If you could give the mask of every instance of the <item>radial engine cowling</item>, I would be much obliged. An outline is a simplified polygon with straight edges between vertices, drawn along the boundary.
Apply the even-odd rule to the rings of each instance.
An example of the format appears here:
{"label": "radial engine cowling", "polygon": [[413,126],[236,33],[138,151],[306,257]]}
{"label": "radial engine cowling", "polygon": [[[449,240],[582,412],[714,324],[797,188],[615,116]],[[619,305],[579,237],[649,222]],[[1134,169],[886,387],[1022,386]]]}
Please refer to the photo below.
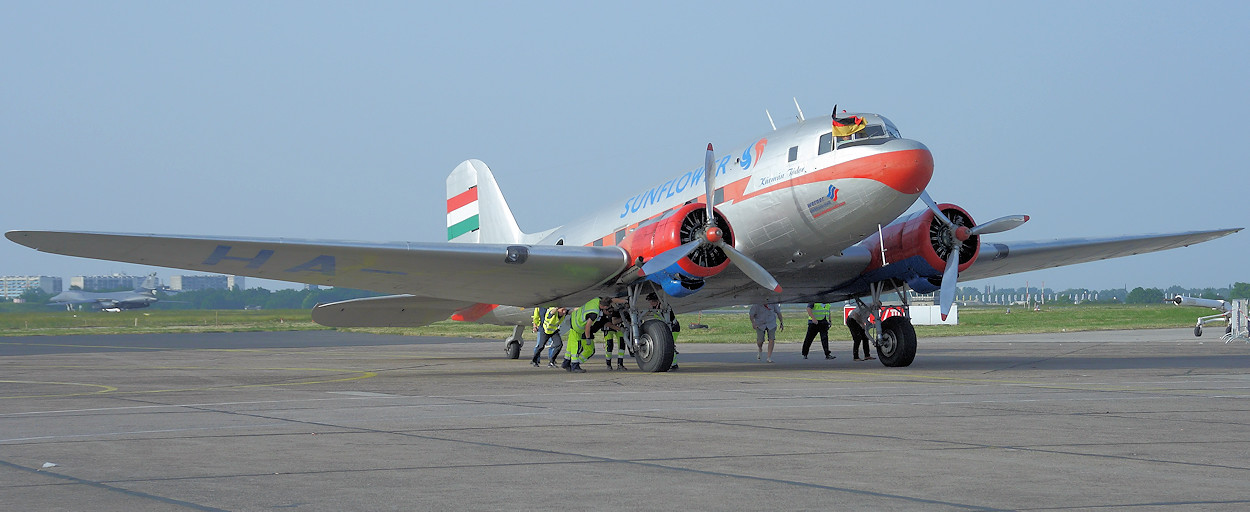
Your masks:
{"label": "radial engine cowling", "polygon": [[[875,234],[861,244],[870,248],[872,253],[872,262],[864,275],[873,282],[889,279],[895,279],[904,282],[917,293],[932,293],[940,289],[947,258],[951,250],[958,248],[960,252],[958,271],[963,271],[973,264],[979,253],[979,235],[970,235],[967,230],[975,226],[973,219],[964,209],[952,204],[940,204],[939,207],[958,228],[954,230],[938,219],[932,211],[927,209],[904,217],[882,229],[879,235]],[[881,239],[884,239],[886,265],[882,263]]]}
{"label": "radial engine cowling", "polygon": [[[619,245],[629,253],[631,261],[647,261],[660,254],[697,239],[703,235],[707,219],[705,203],[690,203],[641,225],[623,239]],[[686,296],[699,290],[704,284],[704,279],[715,275],[726,269],[730,261],[724,251],[717,247],[708,245],[701,245],[692,250],[684,257],[660,271],[650,273],[646,278],[660,285],[668,295],[676,297]],[[726,243],[732,246],[734,241],[732,228],[720,212],[713,210],[716,222]]]}

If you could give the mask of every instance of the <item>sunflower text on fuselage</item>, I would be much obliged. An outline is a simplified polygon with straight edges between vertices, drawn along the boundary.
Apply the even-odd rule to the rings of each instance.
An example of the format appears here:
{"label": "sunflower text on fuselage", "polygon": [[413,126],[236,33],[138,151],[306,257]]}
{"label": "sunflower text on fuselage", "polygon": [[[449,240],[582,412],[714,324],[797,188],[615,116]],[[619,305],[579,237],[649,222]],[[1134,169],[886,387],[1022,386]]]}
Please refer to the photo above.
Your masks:
{"label": "sunflower text on fuselage", "polygon": [[[619,218],[623,218],[630,214],[649,207],[684,191],[688,188],[701,184],[705,178],[705,167],[700,167],[628,199],[625,203],[623,212]],[[746,170],[757,164],[767,143],[767,139],[761,139],[753,145],[744,150],[738,162],[741,169]],[[716,165],[716,176],[727,174],[727,168],[733,156],[729,155],[721,158]]]}

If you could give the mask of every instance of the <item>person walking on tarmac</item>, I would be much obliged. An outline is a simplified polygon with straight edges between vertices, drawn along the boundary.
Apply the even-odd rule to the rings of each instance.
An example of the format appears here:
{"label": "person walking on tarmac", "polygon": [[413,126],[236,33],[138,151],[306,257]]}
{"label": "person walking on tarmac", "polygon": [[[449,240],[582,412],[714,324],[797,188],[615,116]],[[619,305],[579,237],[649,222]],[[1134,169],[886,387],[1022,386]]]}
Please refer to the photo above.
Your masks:
{"label": "person walking on tarmac", "polygon": [[677,356],[676,343],[680,329],[680,324],[676,319],[671,309],[662,308],[660,300],[658,296],[655,292],[651,292],[645,297],[652,311],[650,314],[652,318],[660,320],[669,324],[671,333],[674,341],[674,352],[673,361],[669,369],[670,371],[679,369],[677,362]]}
{"label": "person walking on tarmac", "polygon": [[766,336],[768,343],[767,360],[768,364],[774,362],[771,358],[775,343],[775,336],[778,331],[784,330],[784,323],[779,305],[768,302],[767,298],[761,298],[760,302],[752,305],[748,312],[753,329],[757,332],[757,360],[763,356],[763,346]]}
{"label": "person walking on tarmac", "polygon": [[835,359],[836,357],[831,354],[828,341],[828,333],[830,326],[830,316],[832,305],[827,303],[809,303],[807,307],[807,314],[809,318],[807,332],[802,347],[802,354],[804,359],[807,359],[810,347],[816,335],[819,334],[826,359]]}
{"label": "person walking on tarmac", "polygon": [[538,338],[531,363],[535,367],[540,367],[541,352],[543,347],[550,343],[551,347],[548,351],[549,367],[555,367],[556,356],[563,344],[559,331],[561,324],[568,313],[568,308],[551,307],[546,309],[540,325],[537,325]]}

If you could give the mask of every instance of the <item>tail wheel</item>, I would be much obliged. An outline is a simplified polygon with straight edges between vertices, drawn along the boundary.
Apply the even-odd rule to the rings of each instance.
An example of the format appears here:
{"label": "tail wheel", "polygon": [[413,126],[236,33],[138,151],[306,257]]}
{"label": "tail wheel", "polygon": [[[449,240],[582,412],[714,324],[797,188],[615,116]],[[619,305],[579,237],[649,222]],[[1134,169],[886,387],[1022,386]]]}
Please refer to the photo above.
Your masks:
{"label": "tail wheel", "polygon": [[506,346],[506,355],[508,359],[518,359],[520,353],[521,347],[521,343],[518,341],[509,341]]}
{"label": "tail wheel", "polygon": [[671,367],[675,351],[675,346],[668,323],[658,320],[648,320],[641,326],[635,355],[635,359],[640,369],[647,372],[666,372]]}
{"label": "tail wheel", "polygon": [[903,317],[892,317],[885,319],[882,323],[882,331],[877,350],[879,359],[883,365],[890,367],[907,367],[913,362],[916,352],[917,337],[914,328],[908,319]]}

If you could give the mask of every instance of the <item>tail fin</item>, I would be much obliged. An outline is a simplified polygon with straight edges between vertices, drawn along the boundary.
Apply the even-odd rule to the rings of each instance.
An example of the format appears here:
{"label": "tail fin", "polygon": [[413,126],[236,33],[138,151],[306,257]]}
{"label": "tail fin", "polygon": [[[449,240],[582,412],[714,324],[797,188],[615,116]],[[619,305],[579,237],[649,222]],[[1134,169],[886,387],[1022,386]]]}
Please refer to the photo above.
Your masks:
{"label": "tail fin", "polygon": [[138,289],[141,290],[155,290],[158,286],[158,279],[156,273],[150,273],[146,278],[140,285]]}
{"label": "tail fin", "polygon": [[449,241],[461,243],[531,243],[541,238],[541,234],[530,235],[521,231],[489,168],[481,160],[471,159],[463,162],[456,167],[447,178],[447,221]]}

